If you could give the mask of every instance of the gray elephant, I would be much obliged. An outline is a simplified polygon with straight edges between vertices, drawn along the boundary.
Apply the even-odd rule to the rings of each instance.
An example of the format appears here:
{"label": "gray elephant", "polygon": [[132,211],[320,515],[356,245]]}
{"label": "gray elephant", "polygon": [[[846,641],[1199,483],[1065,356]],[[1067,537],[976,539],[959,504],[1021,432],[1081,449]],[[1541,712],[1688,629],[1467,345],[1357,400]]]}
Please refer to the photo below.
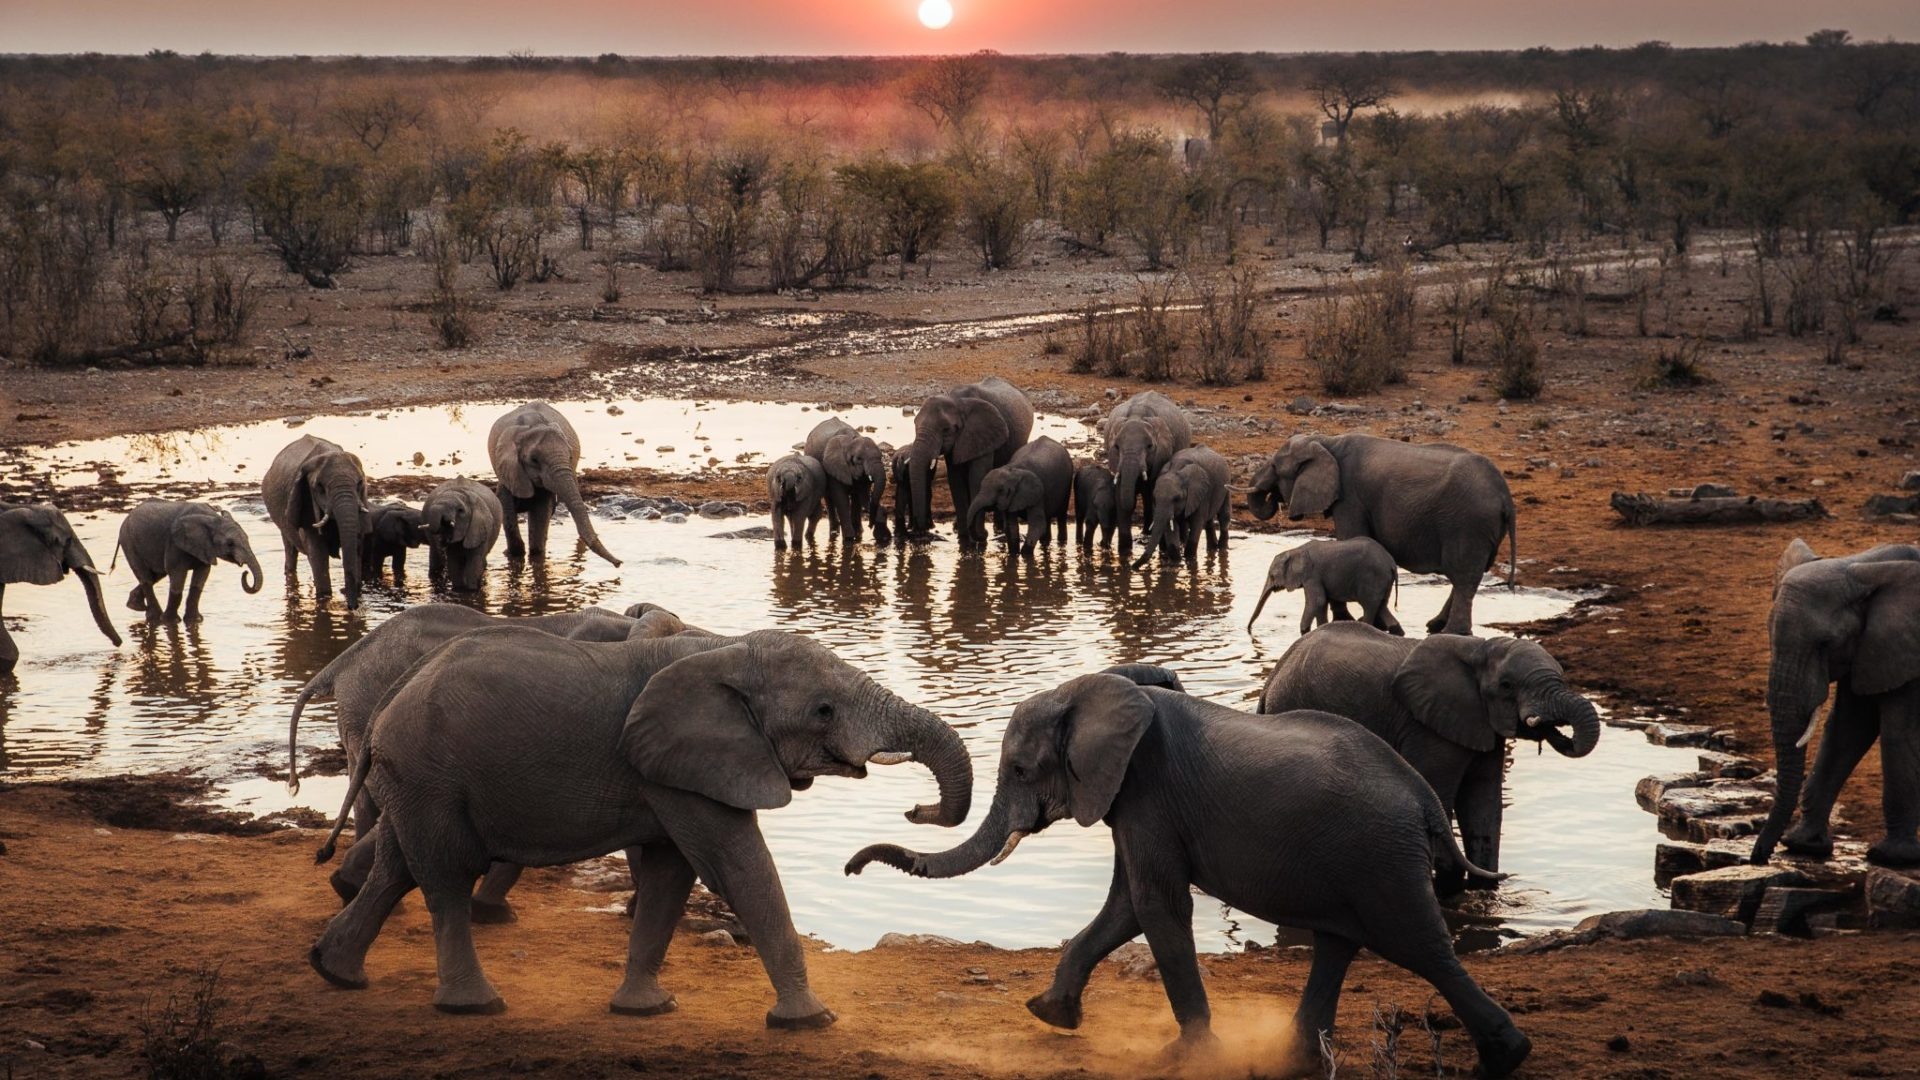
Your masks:
{"label": "gray elephant", "polygon": [[625,981],[611,1000],[614,1012],[651,1016],[675,1007],[656,977],[696,875],[725,900],[747,929],[779,998],[766,1020],[774,1028],[820,1027],[836,1019],[808,987],[804,953],[755,814],[783,806],[820,776],[864,777],[868,763],[923,762],[938,780],[940,802],[909,813],[914,821],[951,826],[965,819],[971,796],[971,765],[961,738],[939,718],[898,698],[814,641],[781,632],[757,632],[736,640],[690,636],[600,644],[568,641],[523,628],[495,628],[464,634],[429,657],[382,706],[355,766],[350,794],[364,783],[384,811],[374,835],[375,864],[367,884],[331,922],[310,952],[310,964],[332,984],[365,987],[364,956],[394,904],[418,884],[432,913],[439,973],[435,1007],[451,1012],[495,1012],[504,1005],[480,969],[470,933],[469,890],[492,858],[545,867],[628,849],[638,884]]}
{"label": "gray elephant", "polygon": [[812,546],[826,491],[827,477],[824,468],[817,459],[802,453],[793,453],[777,460],[769,467],[767,481],[772,523],[776,550],[786,550],[790,533],[792,546],[801,546],[803,535],[807,545]]}
{"label": "gray elephant", "polygon": [[429,579],[444,580],[454,591],[477,592],[484,586],[487,557],[501,532],[503,507],[494,492],[476,481],[462,478],[443,482],[429,493],[421,510],[422,528],[429,550]]}
{"label": "gray elephant", "polygon": [[296,582],[299,555],[307,556],[317,599],[325,604],[332,592],[329,559],[341,558],[347,609],[358,608],[362,586],[362,537],[370,507],[367,502],[365,473],[358,458],[332,442],[309,435],[294,440],[275,457],[263,479],[262,488],[267,514],[282,534],[287,580]]}
{"label": "gray elephant", "polygon": [[1493,462],[1482,455],[1446,444],[1415,444],[1350,433],[1342,436],[1296,435],[1257,473],[1248,505],[1257,518],[1269,520],[1283,502],[1292,521],[1328,514],[1333,519],[1336,539],[1370,536],[1388,550],[1398,565],[1416,573],[1442,573],[1452,586],[1442,610],[1426,624],[1430,633],[1471,634],[1473,600],[1484,574],[1494,566],[1503,537],[1510,543],[1509,588],[1516,577],[1515,506],[1507,482]]}
{"label": "gray elephant", "polygon": [[[488,443],[490,460],[498,481],[497,494],[502,507],[507,538],[506,552],[510,559],[545,559],[548,530],[556,499],[567,507],[578,536],[593,552],[616,567],[622,563],[598,539],[588,509],[579,489],[577,473],[582,447],[573,426],[550,404],[536,401],[518,407],[499,418],[490,429]],[[527,517],[527,538],[523,545],[518,518],[524,512]]]}
{"label": "gray elephant", "polygon": [[[981,519],[990,511],[1005,523],[1005,540],[1009,551],[1031,556],[1036,542],[1050,547],[1049,526],[1057,524],[1058,538],[1064,545],[1073,474],[1073,459],[1067,450],[1051,437],[1042,436],[1017,449],[1006,464],[987,472],[970,502],[965,531],[985,533]],[[1024,518],[1028,532],[1023,546],[1020,525]]]}
{"label": "gray elephant", "polygon": [[[0,606],[7,584],[54,585],[70,572],[77,574],[98,629],[117,647],[123,642],[107,614],[99,580],[100,573],[64,515],[50,504],[13,504],[0,501]],[[0,618],[0,677],[12,673],[20,653]]]}
{"label": "gray elephant", "polygon": [[[1833,853],[1829,819],[1839,791],[1874,742],[1880,741],[1885,837],[1869,847],[1868,860],[1894,868],[1920,865],[1920,641],[1920,553],[1911,545],[1885,545],[1844,557],[1822,559],[1797,539],[1783,558],[1769,621],[1771,652],[1767,697],[1776,762],[1776,792],[1770,813],[1755,841],[1750,861],[1764,865],[1779,842],[1791,852],[1825,858]],[[1830,687],[1834,699],[1810,778],[1806,774],[1806,750]],[[1800,822],[1788,831],[1796,802],[1800,803]]]}
{"label": "gray elephant", "polygon": [[1112,410],[1106,421],[1104,433],[1105,463],[1115,478],[1122,552],[1131,550],[1133,514],[1136,501],[1144,502],[1141,518],[1144,527],[1150,524],[1154,517],[1153,486],[1174,455],[1191,446],[1191,426],[1184,410],[1162,394],[1150,391],[1131,396]]}
{"label": "gray elephant", "polygon": [[[1567,685],[1564,670],[1540,644],[1522,639],[1437,635],[1418,641],[1394,636],[1362,623],[1340,621],[1306,635],[1289,647],[1267,680],[1257,711],[1271,715],[1311,708],[1350,717],[1380,736],[1420,773],[1458,824],[1465,851],[1472,862],[1493,872],[1499,869],[1506,739],[1519,738],[1543,742],[1570,759],[1588,755],[1598,743],[1601,723],[1593,703]],[[1463,884],[1458,878],[1442,878],[1442,889],[1452,892]]]}
{"label": "gray elephant", "polygon": [[908,479],[912,527],[920,534],[931,530],[931,480],[934,461],[945,458],[957,532],[964,545],[985,545],[986,534],[969,530],[971,504],[988,470],[1009,463],[1014,452],[1027,443],[1035,420],[1032,405],[1024,393],[996,375],[927,399],[915,417],[915,436]]}
{"label": "gray elephant", "polygon": [[[923,539],[929,535],[929,530],[914,527],[911,509],[911,478],[918,465],[913,453],[913,448],[910,444],[895,451],[891,457],[890,468],[894,493],[892,539],[897,544],[903,544],[910,539]],[[930,482],[936,465],[928,463],[925,467]]]}
{"label": "gray elephant", "polygon": [[407,552],[425,543],[420,511],[397,499],[372,506],[362,540],[363,576],[368,579],[377,579],[386,563],[391,563],[393,581],[396,586],[404,583]]}
{"label": "gray elephant", "polygon": [[831,533],[842,534],[852,543],[861,540],[862,518],[871,521],[875,544],[886,544],[889,537],[882,508],[887,479],[887,470],[883,452],[876,442],[839,418],[830,418],[816,425],[805,440],[804,453],[821,463],[825,473],[825,492]]}
{"label": "gray elephant", "polygon": [[1358,537],[1345,540],[1309,542],[1276,555],[1269,565],[1261,596],[1247,624],[1250,633],[1270,596],[1279,591],[1304,590],[1305,594],[1299,633],[1304,636],[1317,624],[1352,618],[1345,605],[1350,601],[1361,605],[1363,622],[1397,636],[1405,632],[1386,605],[1397,582],[1397,569],[1391,555],[1372,538]]}
{"label": "gray elephant", "polygon": [[1221,455],[1206,446],[1194,446],[1175,454],[1154,484],[1153,514],[1144,549],[1133,566],[1143,567],[1157,551],[1190,561],[1197,558],[1199,536],[1204,529],[1208,551],[1226,550],[1230,512],[1229,464]]}
{"label": "gray elephant", "polygon": [[1112,472],[1099,464],[1085,464],[1076,470],[1074,476],[1074,509],[1076,541],[1083,550],[1091,550],[1098,532],[1100,547],[1111,550],[1118,517],[1116,480]]}
{"label": "gray elephant", "polygon": [[[262,586],[261,568],[243,528],[226,510],[206,504],[152,499],[138,504],[121,523],[116,552],[124,552],[137,584],[128,595],[127,607],[144,613],[148,623],[179,621],[183,588],[192,579],[185,593],[185,621],[201,621],[199,603],[211,566],[222,559],[242,567],[242,589],[249,594],[258,593]],[[169,597],[163,612],[152,586],[164,577],[169,580]]]}
{"label": "gray elephant", "polygon": [[1065,947],[1048,990],[1026,1002],[1030,1012],[1055,1027],[1076,1028],[1082,1020],[1082,994],[1091,971],[1112,951],[1144,931],[1182,1033],[1174,1054],[1211,1042],[1210,1012],[1191,937],[1194,889],[1260,919],[1313,931],[1313,963],[1295,1016],[1297,1053],[1306,1055],[1333,1026],[1341,984],[1352,957],[1362,946],[1426,979],[1446,998],[1474,1040],[1487,1075],[1506,1076],[1529,1054],[1530,1042],[1460,966],[1430,881],[1433,864],[1475,872],[1454,839],[1443,806],[1420,776],[1385,744],[1346,718],[1306,710],[1268,721],[1181,693],[1137,671],[1083,676],[1019,704],[1005,732],[992,807],[971,838],[951,850],[926,855],[890,845],[870,845],[848,863],[849,874],[876,860],[919,877],[950,878],[1008,858],[1022,838],[1066,817],[1085,827],[1104,820],[1115,838],[1114,874],[1103,909]]}

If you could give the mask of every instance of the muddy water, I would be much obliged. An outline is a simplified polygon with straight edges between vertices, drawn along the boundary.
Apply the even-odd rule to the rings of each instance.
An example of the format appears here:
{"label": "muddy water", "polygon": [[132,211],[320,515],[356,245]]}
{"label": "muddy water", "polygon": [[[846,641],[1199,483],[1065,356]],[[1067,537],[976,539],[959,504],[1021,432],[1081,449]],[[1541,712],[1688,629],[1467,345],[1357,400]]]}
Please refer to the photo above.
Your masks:
{"label": "muddy water", "polygon": [[[902,552],[861,549],[775,554],[769,541],[710,538],[758,520],[686,523],[600,520],[601,537],[626,563],[616,569],[576,549],[560,525],[556,560],[542,571],[510,570],[497,558],[482,601],[489,611],[516,614],[653,600],[719,632],[781,627],[817,637],[900,693],[958,725],[976,760],[976,818],[990,802],[1001,731],[1014,703],[1077,674],[1126,660],[1161,662],[1177,668],[1193,694],[1248,707],[1272,664],[1294,638],[1298,596],[1277,597],[1252,637],[1243,629],[1268,560],[1298,537],[1236,537],[1230,560],[1203,563],[1200,574],[1126,570],[1110,556],[1056,553],[1022,565],[998,553],[962,556],[946,542]],[[366,629],[405,605],[433,601],[420,558],[405,589],[371,588],[361,614],[281,591],[279,536],[249,499],[230,502],[252,535],[270,587],[248,598],[232,568],[217,569],[205,595],[203,626],[149,628],[121,609],[128,644],[113,650],[88,620],[77,584],[7,590],[7,618],[24,653],[15,685],[0,687],[0,776],[16,778],[196,767],[223,779],[227,802],[263,813],[289,805],[282,786],[257,775],[260,764],[282,758],[288,705],[296,688]],[[839,946],[864,949],[886,930],[934,933],[1010,946],[1049,946],[1074,933],[1100,906],[1112,859],[1105,831],[1063,824],[1027,842],[1010,862],[952,882],[924,883],[875,867],[861,878],[843,878],[840,865],[859,846],[884,839],[922,847],[945,846],[966,833],[908,825],[900,811],[934,796],[930,777],[913,765],[877,770],[865,781],[826,779],[762,822],[781,866],[798,926]],[[1576,762],[1522,750],[1513,763],[1504,868],[1516,874],[1505,890],[1459,916],[1463,945],[1567,925],[1592,912],[1660,904],[1650,873],[1653,820],[1636,809],[1631,788],[1640,775],[1682,767],[1681,756],[1610,729],[1592,756]],[[1566,609],[1570,596],[1494,588],[1475,607],[1489,624],[1537,619]],[[1195,915],[1202,948],[1216,949],[1273,931],[1201,898]],[[1444,585],[1409,578],[1401,594],[1402,621],[1415,628],[1442,602]],[[102,566],[112,551],[117,517],[76,514],[74,523]],[[330,705],[312,708],[301,741],[309,750],[334,745]],[[332,814],[344,782],[316,776],[298,802]],[[123,599],[132,581],[123,566],[106,580],[109,601]]]}

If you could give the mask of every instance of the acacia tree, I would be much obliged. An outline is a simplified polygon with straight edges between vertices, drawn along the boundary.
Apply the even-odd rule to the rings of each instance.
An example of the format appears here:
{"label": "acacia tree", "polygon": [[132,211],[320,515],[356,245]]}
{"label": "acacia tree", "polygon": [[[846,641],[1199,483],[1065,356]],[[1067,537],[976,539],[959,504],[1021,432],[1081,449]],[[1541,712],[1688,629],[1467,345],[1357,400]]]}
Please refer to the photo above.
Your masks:
{"label": "acacia tree", "polygon": [[876,158],[839,167],[835,174],[878,221],[879,231],[886,241],[888,252],[900,255],[902,277],[907,264],[917,262],[921,254],[939,244],[955,212],[951,178],[943,167],[927,162],[905,163]]}
{"label": "acacia tree", "polygon": [[334,288],[334,276],[350,266],[355,241],[367,211],[358,169],[346,161],[317,159],[295,150],[282,150],[248,183],[247,198],[250,209],[289,272],[298,273],[314,288]]}
{"label": "acacia tree", "polygon": [[1335,127],[1336,140],[1343,148],[1346,144],[1349,126],[1361,111],[1385,106],[1394,94],[1386,58],[1373,54],[1357,54],[1337,59],[1322,66],[1305,87],[1314,97],[1318,108]]}
{"label": "acacia tree", "polygon": [[992,80],[989,54],[981,53],[965,56],[949,56],[935,59],[916,72],[907,85],[906,96],[907,102],[928,115],[937,130],[964,127],[976,112],[990,88]]}
{"label": "acacia tree", "polygon": [[1197,108],[1206,120],[1209,141],[1218,143],[1227,117],[1244,106],[1258,89],[1258,84],[1243,58],[1233,54],[1209,53],[1195,56],[1162,75],[1158,82],[1159,91],[1171,101]]}

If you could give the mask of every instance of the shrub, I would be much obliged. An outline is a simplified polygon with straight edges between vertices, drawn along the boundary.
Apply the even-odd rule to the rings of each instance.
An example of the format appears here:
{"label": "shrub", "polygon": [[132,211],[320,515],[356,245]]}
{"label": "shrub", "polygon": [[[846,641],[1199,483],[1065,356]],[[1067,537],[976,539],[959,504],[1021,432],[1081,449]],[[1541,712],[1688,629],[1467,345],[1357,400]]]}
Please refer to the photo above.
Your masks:
{"label": "shrub", "polygon": [[1176,283],[1172,276],[1159,283],[1140,281],[1138,302],[1130,317],[1132,354],[1136,377],[1149,381],[1166,381],[1173,377],[1186,334],[1185,318],[1175,309]]}
{"label": "shrub", "polygon": [[89,347],[98,331],[98,302],[107,267],[105,243],[90,208],[56,202],[39,206],[22,201],[8,205],[0,219],[0,354],[23,357],[41,363],[54,363]]}
{"label": "shrub", "polygon": [[235,1054],[223,1029],[223,1013],[230,1003],[220,990],[221,968],[217,966],[201,968],[193,974],[193,985],[185,997],[172,993],[157,1011],[150,1000],[137,1023],[142,1039],[141,1052],[146,1061],[149,1080],[219,1080],[265,1074],[257,1057]]}
{"label": "shrub", "polygon": [[866,161],[845,165],[836,170],[836,176],[874,218],[891,254],[900,256],[902,277],[907,264],[916,263],[922,253],[938,246],[956,210],[951,178],[945,168],[929,162],[903,163],[875,157]]}
{"label": "shrub", "polygon": [[1090,302],[1082,311],[1080,320],[1081,338],[1079,347],[1069,361],[1069,370],[1075,373],[1086,374],[1097,371],[1114,375],[1125,374],[1125,336],[1123,324],[1114,316],[1104,314]]}
{"label": "shrub", "polygon": [[428,310],[431,324],[444,348],[457,349],[465,347],[472,342],[475,332],[470,303],[463,297],[458,288],[459,260],[457,256],[457,242],[452,238],[453,226],[444,224],[428,231],[425,238],[424,252],[431,274],[431,290]]}
{"label": "shrub", "polygon": [[1544,386],[1545,376],[1540,360],[1538,345],[1533,334],[1534,313],[1530,305],[1516,297],[1510,288],[1500,288],[1494,303],[1490,319],[1493,333],[1490,348],[1492,367],[1491,379],[1495,391],[1503,398],[1528,401],[1538,396]]}
{"label": "shrub", "polygon": [[318,160],[294,151],[282,150],[248,183],[247,201],[259,226],[280,256],[285,268],[317,288],[333,288],[335,275],[348,269],[366,211],[359,170],[348,162]]}
{"label": "shrub", "polygon": [[1324,390],[1337,394],[1363,394],[1377,391],[1383,384],[1405,382],[1405,362],[1414,342],[1417,307],[1413,282],[1403,263],[1389,262],[1382,271],[1353,285],[1345,294],[1330,293],[1310,307],[1306,336],[1306,358]]}
{"label": "shrub", "polygon": [[1196,277],[1193,289],[1197,308],[1196,333],[1198,348],[1198,375],[1202,382],[1215,385],[1229,384],[1243,378],[1255,380],[1264,378],[1266,343],[1254,328],[1256,278],[1253,270],[1244,268],[1223,274]]}
{"label": "shrub", "polygon": [[1651,390],[1692,388],[1712,381],[1705,371],[1703,359],[1705,348],[1704,340],[1689,338],[1660,346],[1643,364],[1639,387]]}
{"label": "shrub", "polygon": [[970,244],[980,256],[984,267],[991,270],[1007,269],[1015,264],[1026,247],[1028,228],[1035,216],[1035,202],[1026,182],[1011,169],[983,154],[974,154],[963,159],[956,171],[959,209]]}

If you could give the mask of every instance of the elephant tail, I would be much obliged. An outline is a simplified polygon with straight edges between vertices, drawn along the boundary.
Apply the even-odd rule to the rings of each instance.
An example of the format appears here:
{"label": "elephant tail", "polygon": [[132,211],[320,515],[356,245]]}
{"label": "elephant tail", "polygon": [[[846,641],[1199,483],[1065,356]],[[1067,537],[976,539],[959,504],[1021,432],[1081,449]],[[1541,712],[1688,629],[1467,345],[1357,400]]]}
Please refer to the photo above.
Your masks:
{"label": "elephant tail", "polygon": [[344,829],[347,820],[369,774],[372,752],[372,741],[370,737],[361,739],[361,748],[352,765],[351,779],[338,816],[325,842],[316,853],[315,864],[323,864],[331,860],[335,853],[338,839]]}
{"label": "elephant tail", "polygon": [[1504,881],[1512,875],[1487,870],[1476,865],[1468,859],[1453,831],[1452,825],[1438,799],[1429,788],[1424,806],[1427,831],[1432,841],[1435,861],[1447,869],[1461,871],[1471,881],[1489,883]]}
{"label": "elephant tail", "polygon": [[117,566],[117,560],[123,544],[117,539],[116,544],[110,560],[109,573],[112,573]]}
{"label": "elephant tail", "polygon": [[323,690],[320,684],[322,678],[318,675],[304,686],[297,695],[293,705],[290,721],[288,746],[289,750],[288,787],[290,794],[297,795],[300,789],[297,753],[297,741],[299,722],[306,703],[318,693],[331,691],[329,686]]}
{"label": "elephant tail", "polygon": [[1510,591],[1516,588],[1517,576],[1517,512],[1510,510],[1507,525],[1510,561],[1509,566],[1509,575],[1507,586]]}

